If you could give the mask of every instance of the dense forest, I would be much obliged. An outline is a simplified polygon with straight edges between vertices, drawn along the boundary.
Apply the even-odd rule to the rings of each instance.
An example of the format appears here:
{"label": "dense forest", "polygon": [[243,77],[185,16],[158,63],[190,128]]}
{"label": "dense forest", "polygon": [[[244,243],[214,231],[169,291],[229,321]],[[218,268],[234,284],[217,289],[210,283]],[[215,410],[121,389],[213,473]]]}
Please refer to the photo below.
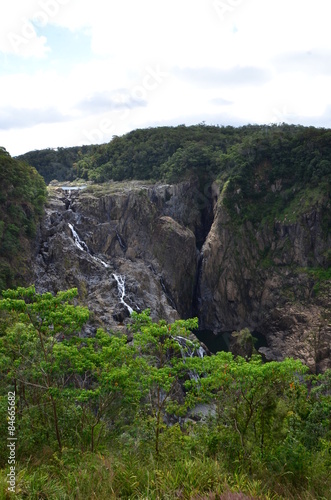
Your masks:
{"label": "dense forest", "polygon": [[47,184],[52,180],[65,181],[69,181],[74,180],[77,176],[77,172],[75,171],[74,164],[81,159],[81,157],[89,152],[94,152],[97,147],[95,146],[81,146],[83,147],[60,148],[53,149],[37,150],[26,153],[17,157],[17,160],[24,161],[30,165],[33,165],[44,179]]}
{"label": "dense forest", "polygon": [[176,182],[193,174],[201,177],[222,175],[226,172],[245,177],[251,172],[253,165],[268,162],[273,168],[269,169],[270,181],[280,177],[301,182],[315,182],[324,176],[330,176],[331,166],[331,131],[327,129],[291,125],[267,126],[249,125],[236,128],[230,126],[219,127],[201,124],[194,126],[161,127],[135,130],[121,137],[115,136],[109,143],[98,146],[50,149],[30,152],[19,157],[35,167],[47,183],[51,180],[70,180],[77,178],[99,182],[112,180],[137,179]]}
{"label": "dense forest", "polygon": [[11,158],[4,148],[0,148],[0,290],[4,289],[19,283],[23,276],[29,263],[26,259],[30,253],[30,246],[36,235],[36,227],[43,213],[44,203],[46,199],[46,187],[43,179],[34,168],[24,162]]}

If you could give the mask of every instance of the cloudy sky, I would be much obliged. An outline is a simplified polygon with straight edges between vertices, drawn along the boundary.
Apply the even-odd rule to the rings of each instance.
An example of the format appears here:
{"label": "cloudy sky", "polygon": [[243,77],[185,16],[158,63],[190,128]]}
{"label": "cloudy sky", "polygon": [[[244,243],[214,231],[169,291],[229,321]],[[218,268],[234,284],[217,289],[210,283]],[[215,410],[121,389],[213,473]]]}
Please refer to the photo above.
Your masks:
{"label": "cloudy sky", "polygon": [[325,127],[331,127],[331,73],[330,0],[204,0],[2,0],[0,9],[0,143],[13,155],[43,148],[108,142],[114,135],[120,135],[136,128],[167,125],[206,123],[235,126],[250,123],[292,123]]}

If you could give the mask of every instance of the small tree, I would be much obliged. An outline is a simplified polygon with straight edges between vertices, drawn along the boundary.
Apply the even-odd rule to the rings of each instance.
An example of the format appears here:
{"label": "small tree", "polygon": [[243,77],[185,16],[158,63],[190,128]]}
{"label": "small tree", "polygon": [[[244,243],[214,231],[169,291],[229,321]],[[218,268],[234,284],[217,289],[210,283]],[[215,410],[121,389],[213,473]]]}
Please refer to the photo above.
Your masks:
{"label": "small tree", "polygon": [[133,324],[131,328],[134,335],[134,344],[139,354],[140,372],[139,376],[144,396],[143,414],[153,420],[155,452],[158,458],[160,451],[160,437],[164,424],[163,419],[167,413],[179,415],[185,412],[185,394],[180,384],[181,380],[188,376],[189,367],[185,360],[185,348],[181,346],[176,337],[188,338],[191,330],[197,328],[197,319],[179,320],[170,325],[162,320],[154,324],[150,316],[151,311],[147,310],[140,314],[132,313]]}
{"label": "small tree", "polygon": [[111,336],[100,329],[94,338],[82,339],[76,337],[69,341],[65,341],[58,346],[57,355],[58,363],[66,373],[72,375],[63,394],[67,397],[67,401],[74,399],[75,405],[72,410],[79,441],[85,448],[89,447],[93,453],[102,437],[106,438],[107,434],[113,425],[123,427],[126,413],[129,412],[131,420],[133,418],[141,395],[137,384],[135,351],[132,346],[128,346],[126,337]]}
{"label": "small tree", "polygon": [[[1,368],[9,386],[13,384],[19,396],[21,412],[28,411],[31,405],[35,409],[37,408],[42,420],[53,426],[59,448],[62,449],[62,441],[58,413],[59,389],[65,385],[66,381],[64,375],[57,362],[56,349],[58,343],[80,331],[84,323],[88,320],[89,314],[87,308],[72,305],[68,302],[77,297],[77,288],[64,292],[60,292],[54,297],[51,293],[37,294],[32,286],[27,288],[20,288],[3,292],[4,299],[0,301],[0,310],[10,311],[13,315],[13,325],[7,329],[6,335],[0,338],[0,351],[4,358]],[[48,412],[48,404],[50,404],[53,418],[51,424]]]}
{"label": "small tree", "polygon": [[64,440],[71,445],[80,444],[84,449],[89,448],[93,453],[106,429],[129,409],[132,416],[141,395],[137,389],[134,348],[127,345],[127,339],[111,336],[99,329],[94,338],[81,338],[76,335],[90,316],[86,308],[68,303],[78,295],[76,289],[58,293],[55,297],[49,293],[40,295],[35,293],[34,287],[5,292],[5,299],[0,302],[0,309],[9,311],[12,316],[12,324],[8,327],[5,335],[0,338],[0,351],[2,355],[0,369],[8,386],[14,384],[18,397],[20,415],[19,422],[25,433],[25,441],[38,442],[42,445],[52,440],[48,430],[53,429],[60,451]]}
{"label": "small tree", "polygon": [[248,328],[244,328],[238,332],[237,331],[233,332],[231,336],[234,341],[231,351],[232,349],[233,354],[247,358],[251,358],[251,357],[255,351],[254,346],[255,342],[256,344],[256,339],[252,335]]}
{"label": "small tree", "polygon": [[253,456],[263,458],[266,450],[271,449],[282,436],[279,430],[286,415],[279,411],[281,402],[290,410],[292,390],[298,382],[298,374],[305,372],[306,368],[298,361],[288,359],[280,363],[274,362],[263,364],[260,356],[254,355],[249,362],[241,357],[234,358],[231,353],[220,352],[213,356],[204,358],[201,367],[196,366],[196,370],[200,370],[204,374],[195,390],[196,400],[205,402],[213,405],[215,409],[214,430],[210,426],[210,432],[214,437],[213,448],[215,452],[215,442],[222,443],[222,449],[228,453],[231,459],[251,463]]}

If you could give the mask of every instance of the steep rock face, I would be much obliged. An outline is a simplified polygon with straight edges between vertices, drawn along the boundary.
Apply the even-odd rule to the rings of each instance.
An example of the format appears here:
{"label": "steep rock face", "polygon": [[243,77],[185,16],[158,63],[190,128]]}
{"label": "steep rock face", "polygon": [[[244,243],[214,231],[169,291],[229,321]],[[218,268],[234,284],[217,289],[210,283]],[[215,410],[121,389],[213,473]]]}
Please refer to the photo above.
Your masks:
{"label": "steep rock face", "polygon": [[202,328],[216,332],[239,330],[245,327],[258,331],[266,336],[269,347],[262,349],[268,359],[283,359],[287,356],[298,357],[311,366],[315,365],[311,338],[315,332],[320,331],[319,364],[324,367],[329,364],[331,331],[322,317],[330,302],[330,294],[326,286],[323,294],[316,296],[314,289],[314,280],[307,270],[307,267],[327,266],[328,251],[331,243],[330,235],[326,234],[322,226],[322,215],[318,208],[313,208],[295,222],[277,221],[266,223],[257,229],[249,222],[239,225],[235,225],[221,202],[217,207],[214,222],[202,250],[203,255],[200,273],[198,311]]}
{"label": "steep rock face", "polygon": [[[148,264],[158,276],[163,289],[169,290],[168,297],[181,316],[187,317],[192,314],[192,298],[194,290],[196,267],[196,258],[195,237],[193,233],[201,224],[199,210],[195,208],[195,200],[189,197],[190,193],[196,194],[196,189],[188,183],[177,186],[162,186],[144,187],[139,184],[134,184],[122,192],[91,197],[89,193],[82,193],[72,205],[72,210],[86,217],[81,217],[77,227],[86,235],[86,242],[94,251],[112,257],[120,257],[130,260],[133,264],[142,261]],[[94,230],[88,230],[89,220]]]}
{"label": "steep rock face", "polygon": [[[145,186],[140,183],[126,183],[125,186],[111,187],[106,193],[95,191],[72,191],[70,195],[59,188],[52,188],[44,220],[40,230],[38,252],[34,273],[34,280],[38,291],[66,289],[77,286],[82,303],[88,303],[93,315],[94,324],[117,329],[129,315],[129,307],[138,311],[149,307],[154,318],[164,318],[169,321],[192,315],[192,303],[196,274],[196,254],[195,237],[189,226],[194,230],[200,223],[198,210],[189,211],[185,205],[185,194],[193,187],[185,184],[181,186]],[[125,296],[123,302],[115,275],[123,277],[125,284]],[[76,242],[73,230],[82,243]],[[189,204],[194,208],[194,198]],[[176,211],[177,221],[172,217]]]}

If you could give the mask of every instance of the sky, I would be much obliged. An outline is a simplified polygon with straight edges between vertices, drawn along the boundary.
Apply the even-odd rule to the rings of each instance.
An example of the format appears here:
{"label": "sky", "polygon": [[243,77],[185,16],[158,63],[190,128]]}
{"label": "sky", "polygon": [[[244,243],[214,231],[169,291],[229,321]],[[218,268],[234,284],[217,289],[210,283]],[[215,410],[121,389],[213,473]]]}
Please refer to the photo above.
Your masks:
{"label": "sky", "polygon": [[330,0],[204,0],[2,0],[0,8],[0,144],[13,156],[37,149],[75,146],[108,142],[115,135],[121,135],[135,129],[158,126],[201,123],[238,126],[248,124],[290,123],[331,128],[331,73]]}

